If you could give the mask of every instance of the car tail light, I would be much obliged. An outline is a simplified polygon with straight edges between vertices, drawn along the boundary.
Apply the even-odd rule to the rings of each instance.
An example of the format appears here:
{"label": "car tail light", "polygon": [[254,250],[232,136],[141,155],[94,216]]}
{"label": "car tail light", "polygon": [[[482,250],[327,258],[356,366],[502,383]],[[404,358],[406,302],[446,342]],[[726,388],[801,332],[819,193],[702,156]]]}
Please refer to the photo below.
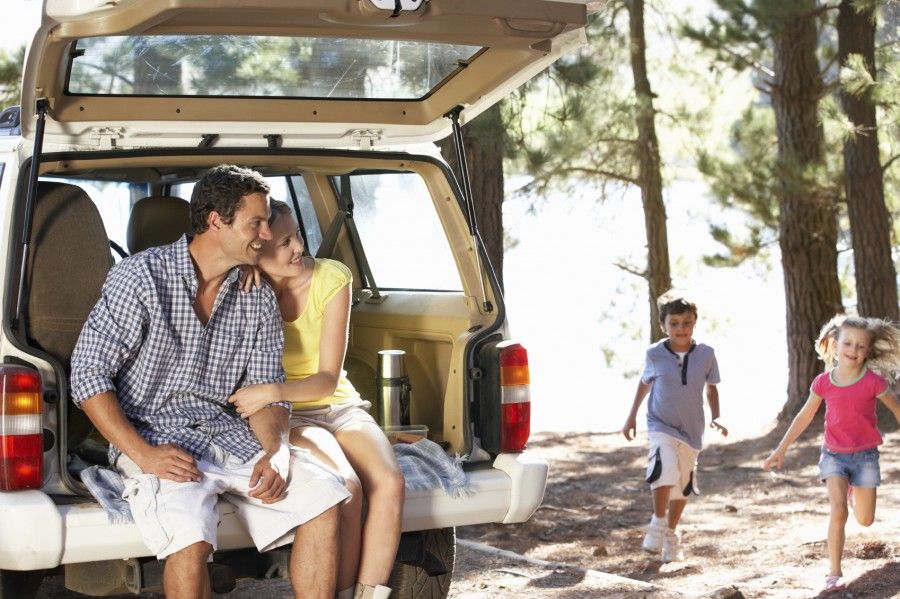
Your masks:
{"label": "car tail light", "polygon": [[43,409],[40,374],[34,370],[25,367],[12,365],[0,365],[0,491],[27,489],[38,489],[42,486],[43,476],[43,444],[41,418]]}
{"label": "car tail light", "polygon": [[502,348],[499,353],[501,400],[501,427],[500,448],[501,452],[520,452],[524,450],[530,434],[530,376],[526,349],[521,344],[515,343]]}

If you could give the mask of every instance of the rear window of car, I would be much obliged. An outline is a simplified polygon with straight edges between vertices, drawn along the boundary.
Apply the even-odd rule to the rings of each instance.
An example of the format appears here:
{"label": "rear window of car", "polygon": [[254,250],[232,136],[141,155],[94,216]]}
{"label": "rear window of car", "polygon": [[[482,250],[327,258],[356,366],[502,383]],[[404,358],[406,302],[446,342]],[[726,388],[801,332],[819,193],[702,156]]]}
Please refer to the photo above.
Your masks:
{"label": "rear window of car", "polygon": [[286,97],[332,99],[420,99],[428,95],[467,64],[482,49],[474,46],[408,41],[334,38],[218,35],[111,36],[79,39],[72,55],[67,92],[74,95],[135,96],[187,96]]}

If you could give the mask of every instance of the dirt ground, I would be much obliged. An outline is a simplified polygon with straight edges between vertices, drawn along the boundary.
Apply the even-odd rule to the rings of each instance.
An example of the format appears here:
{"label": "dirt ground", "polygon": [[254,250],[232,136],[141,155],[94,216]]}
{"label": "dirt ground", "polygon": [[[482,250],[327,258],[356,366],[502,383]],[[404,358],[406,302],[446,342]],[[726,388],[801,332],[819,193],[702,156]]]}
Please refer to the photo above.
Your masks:
{"label": "dirt ground", "polygon": [[[449,599],[578,599],[715,597],[719,599],[758,598],[794,599],[818,596],[827,570],[825,543],[828,509],[824,489],[816,480],[820,434],[805,438],[790,449],[785,470],[773,476],[759,467],[779,438],[773,434],[757,439],[718,442],[707,447],[700,455],[699,480],[702,495],[689,503],[682,524],[686,560],[666,565],[641,550],[642,528],[650,518],[649,493],[643,479],[645,463],[645,436],[629,444],[618,434],[542,433],[534,435],[529,447],[551,462],[550,477],[543,505],[529,522],[519,525],[489,525],[459,528],[456,566]],[[849,583],[846,591],[828,597],[879,598],[900,596],[900,441],[900,433],[887,434],[881,457],[882,478],[875,523],[864,529],[850,519],[843,570]],[[240,581],[237,591],[221,597],[248,599],[288,596],[288,582],[279,581]],[[57,599],[80,597],[63,589],[59,580],[47,580],[41,597]]]}
{"label": "dirt ground", "polygon": [[[821,433],[803,438],[789,450],[785,470],[773,475],[761,470],[760,465],[781,436],[772,433],[763,438],[721,442],[707,447],[700,455],[699,482],[702,495],[689,502],[681,524],[686,560],[666,565],[641,550],[642,529],[650,517],[649,491],[643,479],[646,456],[644,436],[629,444],[620,434],[548,433],[535,435],[529,446],[551,462],[550,478],[543,505],[529,522],[514,526],[488,525],[458,529],[458,537],[539,560],[573,566],[536,568],[526,562],[510,561],[491,573],[468,571],[465,551],[451,590],[452,599],[519,597],[655,597],[790,598],[817,597],[828,572],[825,544],[828,510],[824,488],[816,479]],[[899,433],[887,434],[881,457],[882,479],[874,525],[865,529],[850,519],[843,568],[849,587],[828,597],[881,598],[900,596],[900,437]],[[653,585],[628,590],[621,579],[591,580],[600,571]],[[475,550],[476,560],[489,554]]]}

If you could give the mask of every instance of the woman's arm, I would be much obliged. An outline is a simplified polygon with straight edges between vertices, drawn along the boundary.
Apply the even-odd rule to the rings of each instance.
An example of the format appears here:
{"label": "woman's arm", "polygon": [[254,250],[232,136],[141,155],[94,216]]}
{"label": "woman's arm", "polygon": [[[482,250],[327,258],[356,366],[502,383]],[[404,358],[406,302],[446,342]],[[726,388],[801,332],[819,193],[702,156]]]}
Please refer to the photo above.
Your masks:
{"label": "woman's arm", "polygon": [[319,371],[305,379],[290,381],[280,384],[253,385],[242,388],[230,397],[228,401],[236,406],[239,414],[244,417],[248,417],[269,404],[284,401],[299,403],[313,401],[333,395],[339,381],[346,351],[350,312],[350,284],[348,283],[335,294],[326,304],[320,344]]}
{"label": "woman's arm", "polygon": [[789,446],[802,434],[812,421],[823,399],[814,393],[810,392],[808,399],[800,411],[795,417],[778,446],[763,463],[763,468],[767,470],[774,468],[780,468],[783,464],[786,452]]}
{"label": "woman's arm", "polygon": [[340,379],[347,348],[351,301],[350,284],[347,284],[326,303],[320,344],[319,367],[318,372],[304,379],[285,382],[283,386],[282,399],[296,403],[308,402],[331,396],[334,392]]}

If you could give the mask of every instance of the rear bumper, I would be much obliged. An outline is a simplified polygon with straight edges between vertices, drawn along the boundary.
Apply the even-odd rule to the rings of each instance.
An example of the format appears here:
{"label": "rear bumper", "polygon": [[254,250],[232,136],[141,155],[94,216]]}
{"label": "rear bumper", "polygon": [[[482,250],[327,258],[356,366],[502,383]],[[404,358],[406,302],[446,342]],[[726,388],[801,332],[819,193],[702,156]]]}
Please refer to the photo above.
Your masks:
{"label": "rear bumper", "polygon": [[[0,493],[0,570],[31,570],[51,568],[64,564],[150,556],[136,525],[110,525],[105,511],[93,501],[57,505],[48,495],[38,491]],[[403,531],[409,531],[487,523],[511,523],[526,521],[541,504],[549,466],[541,457],[526,452],[519,454],[501,454],[490,467],[469,471],[470,493],[454,498],[441,491],[407,491],[403,517]],[[228,550],[252,546],[251,542],[228,502],[222,499],[219,504],[218,550]]]}

